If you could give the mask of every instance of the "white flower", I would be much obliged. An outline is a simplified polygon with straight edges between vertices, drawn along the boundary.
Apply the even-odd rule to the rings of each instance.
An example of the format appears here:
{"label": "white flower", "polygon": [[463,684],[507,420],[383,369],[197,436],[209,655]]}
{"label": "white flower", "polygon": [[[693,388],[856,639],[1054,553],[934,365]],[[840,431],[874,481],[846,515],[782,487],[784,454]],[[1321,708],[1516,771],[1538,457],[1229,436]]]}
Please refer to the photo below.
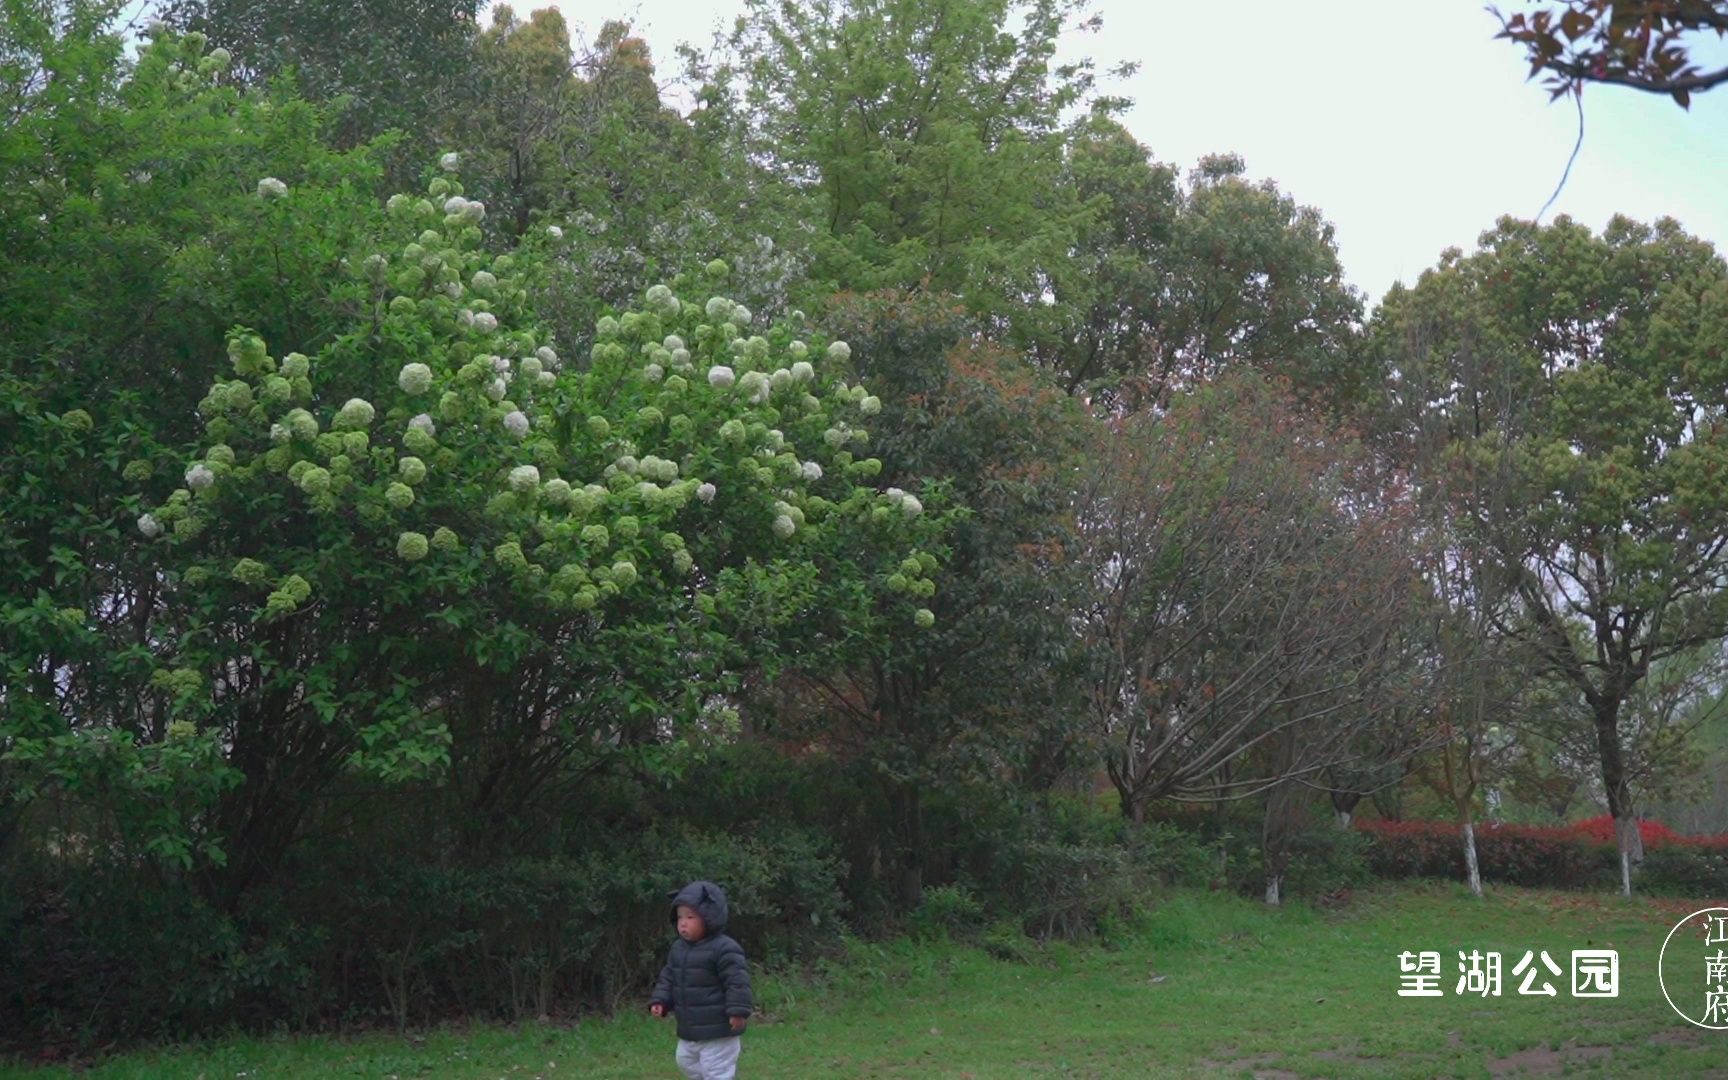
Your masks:
{"label": "white flower", "polygon": [[708,371],[708,380],[711,386],[723,389],[732,386],[735,380],[735,373],[731,367],[723,365],[716,365]]}
{"label": "white flower", "polygon": [[538,468],[532,465],[523,465],[514,467],[510,470],[508,483],[511,489],[518,493],[528,493],[538,488],[540,481]]}
{"label": "white flower", "polygon": [[740,327],[747,326],[754,317],[748,308],[741,304],[734,307],[731,313],[730,321]]}
{"label": "white flower", "polygon": [[790,516],[780,515],[774,519],[772,527],[774,534],[782,539],[790,537],[796,530],[796,524]]}
{"label": "white flower", "polygon": [[813,367],[809,362],[800,360],[791,365],[790,371],[793,379],[799,382],[810,382],[814,377]]}
{"label": "white flower", "polygon": [[897,487],[888,487],[884,493],[891,503],[898,506],[907,494],[901,489]]}
{"label": "white flower", "polygon": [[834,341],[828,348],[827,353],[830,359],[842,362],[849,360],[851,353],[850,346],[844,341]]}
{"label": "white flower", "polygon": [[497,282],[495,275],[485,270],[478,270],[472,276],[470,284],[475,291],[484,294],[489,293],[496,288]]}
{"label": "white flower", "polygon": [[770,383],[767,375],[759,371],[747,371],[738,382],[740,391],[748,394],[753,403],[760,404],[768,400],[770,393]]}
{"label": "white flower", "polygon": [[807,481],[813,482],[821,479],[823,475],[823,471],[821,467],[817,462],[811,461],[802,462],[801,471],[803,478]]}
{"label": "white flower", "polygon": [[793,340],[788,347],[788,352],[795,358],[802,359],[808,355],[808,346],[803,340]]}
{"label": "white flower", "polygon": [[537,379],[545,371],[541,362],[537,357],[531,356],[522,359],[519,363],[519,370],[524,377],[531,379]]}
{"label": "white flower", "polygon": [[399,372],[398,381],[399,386],[405,393],[417,395],[424,393],[431,387],[432,372],[427,364],[415,362],[404,365]]}
{"label": "white flower", "polygon": [[511,434],[518,438],[522,438],[528,433],[530,426],[529,420],[521,410],[514,410],[507,414],[503,420],[504,425]]}
{"label": "white flower", "polygon": [[288,427],[281,423],[273,423],[270,428],[269,437],[271,442],[276,445],[282,445],[288,443],[292,440],[292,433]]}
{"label": "white flower", "polygon": [[440,168],[444,171],[449,172],[453,172],[457,171],[460,165],[460,157],[459,153],[452,151],[444,154],[440,157],[439,162]]}
{"label": "white flower", "polygon": [[548,369],[555,370],[559,367],[560,361],[556,352],[550,346],[540,346],[535,353],[536,358]]}
{"label": "white flower", "polygon": [[471,222],[476,223],[483,221],[486,213],[486,207],[482,201],[470,200],[464,208],[463,216]]}
{"label": "white flower", "polygon": [[485,393],[489,399],[495,401],[502,401],[507,391],[507,384],[503,378],[495,378],[488,383]]}
{"label": "white flower", "polygon": [[717,492],[716,486],[710,482],[704,482],[697,487],[696,492],[696,496],[698,500],[704,503],[711,503],[715,497]]}
{"label": "white flower", "polygon": [[375,416],[375,408],[364,399],[354,398],[348,400],[339,411],[333,423],[333,427],[339,430],[363,430],[370,426]]}
{"label": "white flower", "polygon": [[563,231],[558,225],[552,225],[547,228],[548,235],[555,241],[563,239]]}
{"label": "white flower", "polygon": [[444,212],[449,215],[459,215],[464,213],[468,205],[468,201],[464,196],[456,195],[446,200],[443,206]]}
{"label": "white flower", "polygon": [[147,539],[154,539],[162,534],[163,527],[153,514],[144,513],[137,520],[137,527],[140,533]]}
{"label": "white flower", "polygon": [[860,412],[865,415],[875,415],[879,413],[881,408],[881,402],[878,397],[871,395],[864,398],[859,404]]}
{"label": "white flower", "polygon": [[417,415],[410,420],[408,425],[409,429],[420,429],[430,436],[436,436],[436,426],[434,421],[427,412]]}
{"label": "white flower", "polygon": [[287,193],[287,187],[285,183],[273,177],[266,177],[257,182],[257,194],[260,198],[273,199],[284,197]]}
{"label": "white flower", "polygon": [[498,325],[496,317],[490,312],[480,312],[473,315],[473,323],[475,328],[482,333],[489,334],[495,331]]}
{"label": "white flower", "polygon": [[458,313],[457,320],[460,325],[466,328],[473,327],[475,318],[474,312],[468,309],[461,309]]}
{"label": "white flower", "polygon": [[685,348],[685,342],[679,335],[673,334],[665,337],[662,344],[665,349],[672,352]]}
{"label": "white flower", "polygon": [[409,199],[407,195],[398,193],[391,196],[387,202],[387,210],[393,213],[400,213],[407,206]]}
{"label": "white flower", "polygon": [[644,370],[645,377],[650,381],[655,382],[659,382],[664,376],[664,370],[660,364],[656,363],[649,363]]}
{"label": "white flower", "polygon": [[443,289],[446,296],[453,300],[459,300],[463,294],[463,286],[458,282],[447,282]]}
{"label": "white flower", "polygon": [[213,484],[216,475],[207,466],[200,461],[185,472],[185,481],[187,486],[194,491],[204,490]]}
{"label": "white flower", "polygon": [[494,374],[502,376],[509,373],[511,369],[511,363],[509,359],[500,355],[495,355],[491,357],[491,366]]}
{"label": "white flower", "polygon": [[556,375],[552,372],[543,370],[538,374],[537,379],[538,384],[542,386],[550,386],[556,383]]}
{"label": "white flower", "polygon": [[774,371],[770,377],[770,381],[773,389],[778,390],[783,389],[791,384],[792,378],[791,374],[787,369],[781,368]]}
{"label": "white flower", "polygon": [[727,318],[732,310],[732,301],[724,297],[714,296],[709,299],[705,306],[705,312],[708,318],[717,320]]}
{"label": "white flower", "polygon": [[555,478],[546,482],[544,489],[544,494],[548,501],[555,505],[562,505],[568,501],[572,493],[571,487],[566,480]]}
{"label": "white flower", "polygon": [[922,513],[923,508],[919,499],[914,495],[906,494],[900,504],[900,508],[909,517],[916,516]]}

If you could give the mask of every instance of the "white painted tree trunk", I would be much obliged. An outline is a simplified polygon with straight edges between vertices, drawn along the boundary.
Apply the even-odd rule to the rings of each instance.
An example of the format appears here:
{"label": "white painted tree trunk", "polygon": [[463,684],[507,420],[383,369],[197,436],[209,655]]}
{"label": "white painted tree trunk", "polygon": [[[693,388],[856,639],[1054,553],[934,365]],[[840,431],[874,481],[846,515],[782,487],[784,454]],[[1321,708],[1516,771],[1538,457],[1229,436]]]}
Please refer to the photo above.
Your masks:
{"label": "white painted tree trunk", "polygon": [[1265,902],[1271,906],[1281,906],[1281,887],[1282,875],[1268,876],[1265,893]]}
{"label": "white painted tree trunk", "polygon": [[1468,881],[1472,894],[1478,897],[1483,895],[1482,883],[1473,821],[1465,820],[1462,830]]}
{"label": "white painted tree trunk", "polygon": [[1340,810],[1336,812],[1339,826],[1342,830],[1349,831],[1353,820],[1353,813],[1349,811],[1344,811]]}

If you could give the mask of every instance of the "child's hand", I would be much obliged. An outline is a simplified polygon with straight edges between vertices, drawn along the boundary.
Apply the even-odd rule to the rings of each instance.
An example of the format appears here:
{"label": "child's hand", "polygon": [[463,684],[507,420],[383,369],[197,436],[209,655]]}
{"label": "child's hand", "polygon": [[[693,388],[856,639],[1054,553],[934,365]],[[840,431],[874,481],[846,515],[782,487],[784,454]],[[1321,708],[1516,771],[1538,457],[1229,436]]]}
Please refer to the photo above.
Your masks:
{"label": "child's hand", "polygon": [[650,1013],[656,1018],[663,1018],[666,1014],[665,1005],[659,1002],[655,1002],[650,1005]]}
{"label": "child's hand", "polygon": [[747,1023],[747,1018],[740,1016],[733,1016],[729,1018],[731,1030],[739,1034],[745,1030]]}

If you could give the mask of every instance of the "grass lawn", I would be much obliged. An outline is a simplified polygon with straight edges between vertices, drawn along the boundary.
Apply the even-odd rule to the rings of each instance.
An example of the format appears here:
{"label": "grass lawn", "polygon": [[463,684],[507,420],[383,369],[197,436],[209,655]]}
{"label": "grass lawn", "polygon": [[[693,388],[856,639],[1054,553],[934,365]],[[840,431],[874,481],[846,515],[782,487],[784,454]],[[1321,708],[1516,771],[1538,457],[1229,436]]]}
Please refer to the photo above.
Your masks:
{"label": "grass lawn", "polygon": [[[961,945],[854,944],[845,959],[813,974],[756,976],[760,1014],[748,1033],[739,1075],[746,1080],[870,1077],[920,1078],[1393,1077],[1575,1075],[1658,1078],[1728,1076],[1728,1033],[1691,1028],[1670,1010],[1657,983],[1657,957],[1667,930],[1683,915],[1706,904],[1500,888],[1482,903],[1447,885],[1369,890],[1342,910],[1324,912],[1297,905],[1277,913],[1232,897],[1183,892],[1163,903],[1134,940],[1115,949],[1055,946],[1009,962]],[[673,1027],[643,1014],[567,1025],[443,1029],[418,1036],[242,1040],[120,1057],[82,1074],[102,1080],[309,1076],[431,1078],[566,1077],[675,1080]],[[1615,948],[1621,957],[1619,998],[1573,999],[1566,970],[1574,948]],[[1505,983],[1498,998],[1453,995],[1459,949],[1502,952]],[[1398,952],[1441,951],[1443,998],[1399,998]],[[1547,950],[1563,969],[1555,997],[1520,996],[1512,968],[1527,949]],[[39,1080],[66,1070],[0,1068],[0,1076]]]}

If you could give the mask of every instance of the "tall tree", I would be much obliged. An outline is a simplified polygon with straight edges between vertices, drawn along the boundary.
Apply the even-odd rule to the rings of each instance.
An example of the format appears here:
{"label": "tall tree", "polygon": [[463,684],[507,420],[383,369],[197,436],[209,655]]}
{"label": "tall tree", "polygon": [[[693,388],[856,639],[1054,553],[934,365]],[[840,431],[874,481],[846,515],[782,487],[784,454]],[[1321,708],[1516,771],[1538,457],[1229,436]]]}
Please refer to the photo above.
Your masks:
{"label": "tall tree", "polygon": [[1016,344],[1026,345],[1051,332],[1042,300],[1052,281],[1077,272],[1068,258],[1084,209],[1062,177],[1065,113],[1088,104],[1110,111],[1122,103],[1097,96],[1092,63],[1055,61],[1059,36],[1074,21],[1093,27],[1081,0],[823,0],[808,4],[753,0],[733,42],[741,54],[744,94],[758,147],[789,181],[817,194],[822,204],[817,277],[845,288],[919,288],[958,296],[997,333],[1009,333]]}
{"label": "tall tree", "polygon": [[1631,867],[1643,853],[1636,824],[1639,795],[1628,763],[1627,705],[1658,665],[1718,641],[1728,630],[1728,409],[1728,268],[1714,249],[1667,218],[1650,227],[1617,217],[1600,236],[1564,217],[1547,227],[1504,218],[1471,256],[1451,251],[1411,289],[1394,288],[1375,317],[1374,345],[1392,376],[1392,397],[1407,419],[1411,450],[1427,439],[1441,444],[1424,484],[1443,484],[1458,519],[1518,604],[1495,628],[1525,643],[1586,705],[1610,813],[1615,817],[1628,891]]}

